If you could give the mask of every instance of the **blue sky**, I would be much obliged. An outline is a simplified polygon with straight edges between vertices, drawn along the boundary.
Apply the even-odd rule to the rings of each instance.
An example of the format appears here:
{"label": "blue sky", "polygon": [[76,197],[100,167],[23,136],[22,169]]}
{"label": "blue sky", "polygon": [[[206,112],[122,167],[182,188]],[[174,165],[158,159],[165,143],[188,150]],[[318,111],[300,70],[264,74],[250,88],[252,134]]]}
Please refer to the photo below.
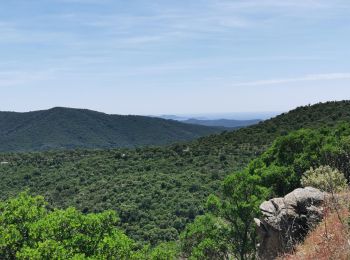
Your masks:
{"label": "blue sky", "polygon": [[350,0],[192,0],[126,0],[12,0],[0,2],[0,110],[25,111],[61,106],[89,108],[110,113],[129,114],[184,114],[263,111],[285,111],[298,106],[321,101],[350,99]]}

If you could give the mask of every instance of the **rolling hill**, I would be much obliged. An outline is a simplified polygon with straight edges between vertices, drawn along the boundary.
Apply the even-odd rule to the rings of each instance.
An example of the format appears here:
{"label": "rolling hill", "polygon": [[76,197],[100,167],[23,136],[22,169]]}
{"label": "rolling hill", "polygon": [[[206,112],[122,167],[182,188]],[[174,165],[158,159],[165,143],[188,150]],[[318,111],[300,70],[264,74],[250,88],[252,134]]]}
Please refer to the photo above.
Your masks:
{"label": "rolling hill", "polygon": [[0,112],[0,151],[26,151],[58,149],[91,148],[105,148],[130,147],[152,145],[161,145],[181,141],[188,141],[203,136],[220,132],[221,129],[195,125],[190,125],[171,120],[166,120],[158,118],[134,116],[110,115],[89,110],[65,108],[56,107],[52,109],[25,113],[5,112]]}
{"label": "rolling hill", "polygon": [[185,143],[181,143],[165,146],[128,149],[55,151],[28,153],[0,153],[0,198],[5,199],[16,195],[21,191],[29,189],[31,193],[44,195],[52,206],[63,208],[73,206],[84,212],[100,212],[107,209],[117,210],[121,220],[121,226],[126,233],[138,241],[146,241],[155,244],[161,241],[176,240],[184,227],[198,215],[204,212],[204,203],[209,193],[220,195],[222,180],[231,173],[245,167],[247,163],[261,154],[277,137],[302,128],[319,128],[323,126],[333,126],[343,121],[350,122],[350,101],[332,102],[302,107],[250,127],[201,138]]}

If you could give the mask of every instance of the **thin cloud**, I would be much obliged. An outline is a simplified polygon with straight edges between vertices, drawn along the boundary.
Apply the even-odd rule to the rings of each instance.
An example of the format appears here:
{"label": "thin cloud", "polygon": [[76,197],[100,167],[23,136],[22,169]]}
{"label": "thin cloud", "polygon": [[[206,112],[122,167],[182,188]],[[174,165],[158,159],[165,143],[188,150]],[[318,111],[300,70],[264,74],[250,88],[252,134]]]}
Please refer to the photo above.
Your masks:
{"label": "thin cloud", "polygon": [[0,72],[0,87],[7,87],[20,85],[25,84],[46,80],[51,80],[53,77],[53,70],[47,70],[45,71],[6,71]]}
{"label": "thin cloud", "polygon": [[292,78],[286,78],[263,80],[252,81],[236,83],[230,86],[257,86],[272,85],[289,83],[314,81],[335,80],[350,79],[350,73],[329,73],[327,74],[316,74],[308,75],[300,77]]}
{"label": "thin cloud", "polygon": [[346,1],[336,0],[332,1],[324,0],[282,0],[284,1],[278,0],[243,0],[238,1],[222,1],[215,4],[222,7],[229,8],[232,10],[240,10],[242,11],[260,9],[264,8],[275,9],[288,9],[293,12],[296,9],[300,10],[307,9],[327,9],[332,8],[343,7],[346,5]]}
{"label": "thin cloud", "polygon": [[[21,19],[14,24],[7,22],[0,23],[0,43],[56,43],[68,46],[91,46],[95,48],[105,48],[106,42],[112,42],[114,46],[121,47],[130,47],[134,48],[138,46],[142,48],[144,43],[164,43],[175,40],[186,41],[194,39],[207,37],[214,33],[218,40],[228,32],[236,30],[249,29],[262,26],[267,23],[271,26],[271,22],[278,25],[281,18],[280,13],[276,14],[276,10],[283,9],[283,13],[295,14],[299,12],[310,20],[310,10],[321,9],[328,11],[334,8],[339,8],[344,5],[343,1],[310,0],[301,1],[297,0],[245,0],[243,1],[219,1],[215,2],[205,1],[197,9],[171,6],[166,8],[164,6],[150,7],[147,13],[141,15],[136,13],[120,13],[112,1],[102,1],[101,3],[109,3],[111,10],[115,9],[114,13],[80,11],[67,13],[45,14],[31,19],[30,24]],[[55,0],[58,2],[88,4],[98,3],[102,0]],[[82,26],[99,36],[92,38],[86,38]],[[255,16],[257,12],[266,14],[263,16]]]}

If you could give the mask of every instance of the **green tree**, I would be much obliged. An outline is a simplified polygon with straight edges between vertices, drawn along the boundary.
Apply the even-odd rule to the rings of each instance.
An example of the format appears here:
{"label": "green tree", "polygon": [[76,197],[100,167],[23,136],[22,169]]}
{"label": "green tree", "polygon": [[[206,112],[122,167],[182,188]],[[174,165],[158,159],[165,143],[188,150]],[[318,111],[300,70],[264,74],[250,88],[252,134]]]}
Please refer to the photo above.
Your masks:
{"label": "green tree", "polygon": [[0,203],[0,259],[81,259],[85,258],[100,259],[130,259],[137,252],[134,241],[117,229],[118,219],[115,212],[107,211],[97,214],[83,214],[73,208],[69,208],[65,210],[50,210],[46,207],[46,203],[42,197],[31,197],[26,193],[22,193],[16,198]]}
{"label": "green tree", "polygon": [[232,245],[229,241],[230,229],[228,223],[224,220],[211,214],[205,214],[207,215],[198,216],[193,223],[189,224],[181,235],[181,249],[185,256],[191,259],[228,259],[229,253],[233,250],[231,249]]}
{"label": "green tree", "polygon": [[208,196],[208,198],[205,206],[206,210],[214,215],[218,216],[222,207],[221,200],[216,196],[212,194]]}
{"label": "green tree", "polygon": [[161,243],[158,245],[151,251],[150,256],[149,258],[152,260],[173,260],[178,259],[179,252],[179,248],[177,243],[175,242],[169,242],[167,243]]}
{"label": "green tree", "polygon": [[5,202],[0,202],[0,258],[7,259],[14,259],[18,251],[25,245],[31,242],[30,239],[30,231],[31,225],[46,215],[47,211],[46,207],[47,205],[43,197],[39,196],[35,197],[31,197],[26,193],[21,193],[17,198],[9,200]]}
{"label": "green tree", "polygon": [[231,243],[235,245],[235,249],[234,251],[237,258],[246,259],[250,257],[254,254],[256,235],[254,223],[254,219],[259,215],[259,207],[263,201],[267,198],[270,190],[265,187],[261,186],[261,177],[257,175],[251,175],[246,171],[242,171],[233,174],[226,178],[223,185],[224,192],[223,217],[232,225],[230,237]]}

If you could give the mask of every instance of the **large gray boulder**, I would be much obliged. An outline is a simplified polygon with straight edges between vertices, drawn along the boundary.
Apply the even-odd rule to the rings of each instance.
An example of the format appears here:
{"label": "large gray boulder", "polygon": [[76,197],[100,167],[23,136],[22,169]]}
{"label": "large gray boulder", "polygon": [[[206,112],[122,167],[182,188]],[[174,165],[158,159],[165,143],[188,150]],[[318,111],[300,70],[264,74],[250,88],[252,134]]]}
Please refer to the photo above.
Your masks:
{"label": "large gray boulder", "polygon": [[327,195],[327,194],[317,189],[311,187],[308,187],[295,190],[283,198],[276,198],[263,202],[260,208],[263,217],[254,220],[257,225],[258,239],[258,259],[274,259],[281,254],[291,251],[296,244],[304,239],[309,230],[319,223],[323,217],[323,204]]}

